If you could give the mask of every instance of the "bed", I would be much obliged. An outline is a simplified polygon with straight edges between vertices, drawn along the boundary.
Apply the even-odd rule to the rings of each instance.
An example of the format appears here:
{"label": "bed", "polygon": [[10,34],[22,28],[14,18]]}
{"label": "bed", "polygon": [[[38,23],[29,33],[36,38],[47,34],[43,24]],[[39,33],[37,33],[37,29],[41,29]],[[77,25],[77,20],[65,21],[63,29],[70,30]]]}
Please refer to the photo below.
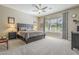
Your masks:
{"label": "bed", "polygon": [[43,38],[45,38],[45,33],[42,31],[34,31],[33,29],[33,25],[31,24],[27,24],[17,23],[17,37],[21,39],[27,43],[28,43],[39,40]]}

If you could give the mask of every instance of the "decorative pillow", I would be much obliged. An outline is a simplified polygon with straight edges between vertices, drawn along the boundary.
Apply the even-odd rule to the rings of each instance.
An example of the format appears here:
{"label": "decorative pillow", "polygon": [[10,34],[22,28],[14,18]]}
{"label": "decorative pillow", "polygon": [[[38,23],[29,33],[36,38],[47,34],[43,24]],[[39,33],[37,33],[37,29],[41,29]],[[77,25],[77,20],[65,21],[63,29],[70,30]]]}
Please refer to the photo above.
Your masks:
{"label": "decorative pillow", "polygon": [[22,27],[21,26],[20,31],[27,31],[27,28],[26,27]]}
{"label": "decorative pillow", "polygon": [[32,27],[28,27],[27,29],[28,31],[32,31],[33,30]]}

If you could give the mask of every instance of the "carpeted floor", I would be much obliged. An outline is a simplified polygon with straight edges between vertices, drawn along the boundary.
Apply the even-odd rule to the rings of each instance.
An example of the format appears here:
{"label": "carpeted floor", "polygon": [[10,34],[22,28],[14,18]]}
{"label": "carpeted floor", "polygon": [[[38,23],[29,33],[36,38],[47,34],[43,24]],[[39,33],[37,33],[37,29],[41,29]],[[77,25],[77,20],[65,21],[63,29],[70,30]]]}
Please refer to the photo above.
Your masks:
{"label": "carpeted floor", "polygon": [[[5,51],[1,53],[0,51],[0,54],[8,54],[8,55],[19,55],[20,54],[20,55],[74,55],[74,54],[77,55],[78,54],[78,50],[76,50],[74,49],[74,50],[71,50],[71,44],[70,41],[67,40],[64,40],[64,39],[57,39],[57,38],[48,37],[47,35],[45,39],[43,39],[31,43],[33,43],[25,44],[23,41],[19,41],[19,40],[17,40],[18,43],[16,43],[16,40],[13,40],[12,42],[14,41],[14,43],[8,47],[10,47],[10,49],[8,51],[5,52]],[[16,44],[14,44],[15,42]],[[12,46],[12,45],[14,45]],[[11,42],[10,42],[11,43]],[[14,47],[13,47],[14,46]]]}
{"label": "carpeted floor", "polygon": [[[25,42],[21,41],[23,40],[17,39],[16,39],[9,40],[9,44],[8,42],[9,45],[9,49],[7,50],[11,50],[19,47],[25,45]],[[0,43],[0,52],[7,51],[6,46],[6,44],[4,43]]]}

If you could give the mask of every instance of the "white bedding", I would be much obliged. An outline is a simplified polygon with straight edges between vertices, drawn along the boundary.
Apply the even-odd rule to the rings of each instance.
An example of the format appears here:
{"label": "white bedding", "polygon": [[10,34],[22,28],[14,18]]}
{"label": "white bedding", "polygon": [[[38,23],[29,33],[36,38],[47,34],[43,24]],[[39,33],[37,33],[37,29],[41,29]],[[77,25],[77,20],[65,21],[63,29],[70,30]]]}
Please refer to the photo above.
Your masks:
{"label": "white bedding", "polygon": [[19,31],[18,34],[24,38],[28,39],[28,38],[40,35],[44,35],[45,34],[41,31]]}
{"label": "white bedding", "polygon": [[49,37],[45,37],[47,38],[43,39],[30,43],[20,47],[16,49],[4,52],[1,52],[0,54],[5,55],[75,55],[76,53],[75,52],[71,50],[70,43],[69,41],[62,39],[58,39]]}

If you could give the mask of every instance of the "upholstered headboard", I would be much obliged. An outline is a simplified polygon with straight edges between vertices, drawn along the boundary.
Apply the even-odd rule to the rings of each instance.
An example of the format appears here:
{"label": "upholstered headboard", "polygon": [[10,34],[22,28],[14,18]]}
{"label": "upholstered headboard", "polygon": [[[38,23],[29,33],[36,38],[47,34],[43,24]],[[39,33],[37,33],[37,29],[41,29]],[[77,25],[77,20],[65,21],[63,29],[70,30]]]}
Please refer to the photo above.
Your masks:
{"label": "upholstered headboard", "polygon": [[24,28],[22,29],[26,29],[24,31],[28,30],[29,29],[33,30],[31,29],[33,29],[33,25],[31,24],[27,24],[21,23],[17,23],[17,31],[23,31],[20,29]]}

